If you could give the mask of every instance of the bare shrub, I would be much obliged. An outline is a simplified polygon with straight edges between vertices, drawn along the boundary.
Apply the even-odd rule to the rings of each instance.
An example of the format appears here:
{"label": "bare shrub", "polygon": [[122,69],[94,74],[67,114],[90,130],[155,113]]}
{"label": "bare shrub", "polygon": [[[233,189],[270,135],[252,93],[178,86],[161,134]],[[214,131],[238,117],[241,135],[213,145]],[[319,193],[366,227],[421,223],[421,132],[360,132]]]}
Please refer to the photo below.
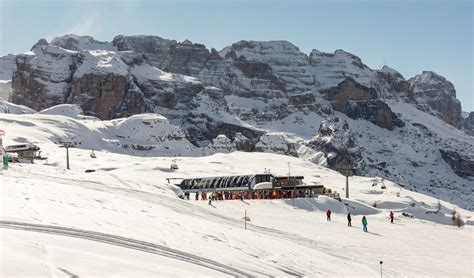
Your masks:
{"label": "bare shrub", "polygon": [[454,209],[452,213],[452,217],[453,225],[459,227],[461,227],[465,225],[464,221],[460,213]]}

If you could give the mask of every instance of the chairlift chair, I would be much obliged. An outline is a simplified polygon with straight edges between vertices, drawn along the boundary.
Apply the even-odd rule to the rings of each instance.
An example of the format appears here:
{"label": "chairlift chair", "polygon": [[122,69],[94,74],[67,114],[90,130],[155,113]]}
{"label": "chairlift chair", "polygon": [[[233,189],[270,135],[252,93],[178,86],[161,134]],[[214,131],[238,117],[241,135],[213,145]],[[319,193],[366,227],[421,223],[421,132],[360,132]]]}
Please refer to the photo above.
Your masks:
{"label": "chairlift chair", "polygon": [[177,164],[176,159],[173,159],[170,167],[171,170],[175,170],[179,169],[178,165]]}

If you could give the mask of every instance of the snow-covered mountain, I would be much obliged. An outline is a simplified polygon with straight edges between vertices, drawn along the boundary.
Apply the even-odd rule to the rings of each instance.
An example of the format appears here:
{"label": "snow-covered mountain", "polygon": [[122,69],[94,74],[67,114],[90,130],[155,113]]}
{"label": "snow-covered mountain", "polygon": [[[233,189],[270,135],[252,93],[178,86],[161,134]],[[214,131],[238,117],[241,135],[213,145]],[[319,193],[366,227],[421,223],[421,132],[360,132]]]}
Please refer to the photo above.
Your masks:
{"label": "snow-covered mountain", "polygon": [[[461,103],[456,99],[454,86],[443,77],[428,71],[407,80],[399,72],[386,66],[376,70],[368,68],[357,56],[342,50],[327,54],[314,49],[308,56],[288,41],[239,41],[219,51],[189,41],[179,42],[154,36],[117,36],[110,42],[100,42],[86,36],[67,35],[48,42],[42,38],[29,52],[0,59],[2,76],[6,81],[11,75],[12,92],[2,94],[15,104],[24,105],[38,111],[62,104],[77,104],[87,117],[81,116],[79,124],[87,126],[87,121],[108,120],[100,130],[68,135],[84,148],[95,148],[139,155],[141,150],[147,150],[146,155],[168,154],[197,156],[219,152],[244,151],[272,152],[300,157],[334,169],[353,167],[358,175],[382,176],[397,182],[408,188],[424,192],[452,202],[469,209],[473,209],[474,171],[474,156],[473,117],[461,117]],[[117,119],[143,113],[154,113],[160,116],[136,116],[125,119]],[[120,132],[113,127],[127,122],[125,132]],[[85,133],[95,137],[96,141],[85,140]]]}

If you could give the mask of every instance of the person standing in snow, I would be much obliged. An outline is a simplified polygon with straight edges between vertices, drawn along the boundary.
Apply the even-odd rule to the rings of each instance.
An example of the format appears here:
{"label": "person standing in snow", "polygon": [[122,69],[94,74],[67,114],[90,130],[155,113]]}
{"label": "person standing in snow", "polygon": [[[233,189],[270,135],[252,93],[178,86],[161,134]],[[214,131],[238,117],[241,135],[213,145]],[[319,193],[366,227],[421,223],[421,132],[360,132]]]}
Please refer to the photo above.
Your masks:
{"label": "person standing in snow", "polygon": [[331,221],[331,210],[328,209],[326,213],[327,217],[327,221]]}
{"label": "person standing in snow", "polygon": [[199,199],[199,192],[196,192],[195,195],[195,200],[198,201]]}
{"label": "person standing in snow", "polygon": [[368,224],[367,221],[366,217],[364,216],[363,215],[362,222],[364,232],[368,232],[367,225]]}
{"label": "person standing in snow", "polygon": [[394,220],[394,215],[393,211],[390,211],[390,218],[392,225]]}
{"label": "person standing in snow", "polygon": [[349,213],[347,214],[348,226],[351,227],[352,226],[351,223],[352,217],[351,219],[351,214]]}
{"label": "person standing in snow", "polygon": [[210,196],[208,200],[208,205],[212,205],[212,196]]}

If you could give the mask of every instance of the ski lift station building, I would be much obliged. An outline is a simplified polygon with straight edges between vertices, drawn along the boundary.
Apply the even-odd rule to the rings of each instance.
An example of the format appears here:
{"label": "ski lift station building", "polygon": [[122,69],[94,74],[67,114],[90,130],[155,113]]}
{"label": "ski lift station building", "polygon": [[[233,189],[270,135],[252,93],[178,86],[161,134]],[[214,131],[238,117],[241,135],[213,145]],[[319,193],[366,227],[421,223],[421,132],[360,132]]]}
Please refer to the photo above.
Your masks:
{"label": "ski lift station building", "polygon": [[220,177],[208,177],[183,179],[179,184],[175,184],[184,192],[203,192],[226,191],[244,191],[267,190],[292,190],[295,186],[297,190],[305,189],[311,189],[315,192],[322,192],[324,187],[323,185],[308,185],[303,183],[304,176],[275,176],[272,174],[257,174],[253,175],[226,176]]}
{"label": "ski lift station building", "polygon": [[40,156],[40,148],[37,146],[33,144],[20,144],[18,145],[12,145],[4,147],[4,151],[7,153],[15,155],[14,159],[17,160],[22,161],[20,160],[25,160],[33,162],[34,159]]}

